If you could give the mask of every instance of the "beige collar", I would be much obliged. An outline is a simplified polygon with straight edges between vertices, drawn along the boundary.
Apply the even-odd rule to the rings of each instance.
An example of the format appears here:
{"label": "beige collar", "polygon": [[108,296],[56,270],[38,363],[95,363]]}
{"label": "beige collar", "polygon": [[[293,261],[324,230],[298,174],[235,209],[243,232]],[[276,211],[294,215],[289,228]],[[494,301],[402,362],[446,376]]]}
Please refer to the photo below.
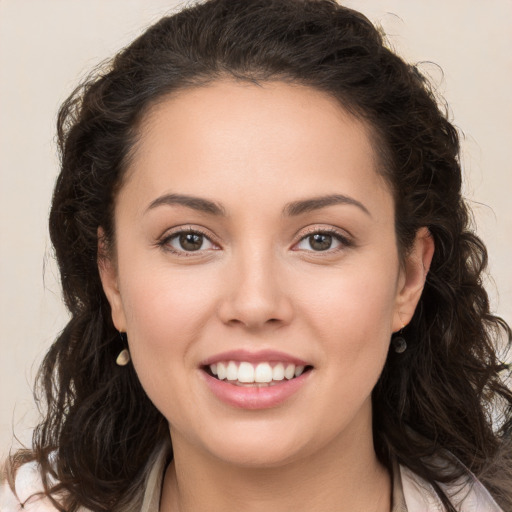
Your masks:
{"label": "beige collar", "polygon": [[[441,502],[432,486],[410,470],[394,461],[392,469],[393,477],[392,512],[445,512]],[[440,484],[460,512],[503,512],[480,482],[468,471],[465,480],[449,485]],[[169,452],[168,447],[164,446],[159,452],[148,477],[146,488],[142,505],[141,512],[159,512],[161,489]]]}

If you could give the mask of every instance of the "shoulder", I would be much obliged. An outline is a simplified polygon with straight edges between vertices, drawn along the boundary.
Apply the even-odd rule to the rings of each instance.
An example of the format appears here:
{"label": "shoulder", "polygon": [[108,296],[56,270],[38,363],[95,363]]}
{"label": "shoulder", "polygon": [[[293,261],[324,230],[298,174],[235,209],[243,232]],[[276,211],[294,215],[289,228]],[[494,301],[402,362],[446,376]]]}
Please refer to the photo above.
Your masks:
{"label": "shoulder", "polygon": [[[467,470],[465,476],[461,479],[449,485],[443,484],[438,484],[445,492],[453,504],[461,512],[477,512],[481,511],[492,512],[503,512],[486,489],[476,478],[472,473]],[[444,508],[433,487],[427,482],[404,466],[400,466],[400,471],[404,496],[408,512],[444,512]]]}
{"label": "shoulder", "polygon": [[15,486],[15,491],[14,493],[7,481],[3,481],[0,486],[0,510],[3,512],[56,512],[57,510],[48,499],[37,494],[42,491],[43,487],[37,464],[34,462],[22,464],[16,473]]}
{"label": "shoulder", "polygon": [[[58,512],[57,508],[42,493],[44,487],[42,481],[39,465],[35,462],[28,462],[21,465],[16,473],[14,491],[6,480],[0,480],[0,512]],[[123,506],[123,512],[149,512],[158,509],[162,478],[172,450],[169,438],[154,450],[148,460],[146,481],[141,488],[141,495],[134,498],[133,502]],[[77,512],[91,512],[88,508],[81,506]]]}

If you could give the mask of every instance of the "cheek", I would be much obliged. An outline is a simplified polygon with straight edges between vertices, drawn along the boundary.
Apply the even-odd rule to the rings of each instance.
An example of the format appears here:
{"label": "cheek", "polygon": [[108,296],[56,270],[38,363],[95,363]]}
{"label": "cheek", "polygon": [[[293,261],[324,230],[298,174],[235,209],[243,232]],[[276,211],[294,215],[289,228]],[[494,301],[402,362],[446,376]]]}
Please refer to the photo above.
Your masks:
{"label": "cheek", "polygon": [[200,334],[212,311],[213,289],[212,279],[206,279],[202,272],[195,272],[190,269],[181,270],[177,272],[170,272],[168,267],[139,268],[139,272],[132,271],[123,284],[122,293],[127,322],[127,330],[130,336],[130,346],[141,363],[153,361],[170,363],[183,360],[175,358],[178,352],[186,352],[189,344],[193,344]]}
{"label": "cheek", "polygon": [[321,365],[330,369],[329,376],[332,385],[343,398],[346,404],[351,403],[356,407],[358,402],[370,394],[382,370],[387,356],[392,329],[396,292],[396,274],[391,269],[397,267],[389,266],[386,272],[380,267],[370,267],[364,266],[363,270],[354,267],[347,272],[339,273],[335,279],[315,279],[315,288],[309,288],[308,299],[303,304],[302,316],[307,318],[306,329],[310,329],[308,338],[319,340],[322,351]]}
{"label": "cheek", "polygon": [[190,372],[195,370],[194,351],[198,341],[204,334],[204,327],[211,317],[213,297],[211,287],[200,274],[183,271],[171,273],[167,267],[166,273],[153,267],[152,271],[132,273],[123,286],[123,301],[126,314],[130,350],[133,363],[139,379],[144,389],[153,403],[169,419],[179,423],[186,423],[190,390],[187,384],[190,377]]}
{"label": "cheek", "polygon": [[353,266],[342,271],[322,274],[321,272],[304,282],[296,294],[303,297],[302,303],[304,314],[309,316],[316,329],[328,333],[335,337],[343,338],[350,333],[347,339],[358,339],[365,338],[369,341],[383,335],[389,336],[393,318],[397,290],[396,273],[391,266],[385,269],[370,265],[359,267]]}

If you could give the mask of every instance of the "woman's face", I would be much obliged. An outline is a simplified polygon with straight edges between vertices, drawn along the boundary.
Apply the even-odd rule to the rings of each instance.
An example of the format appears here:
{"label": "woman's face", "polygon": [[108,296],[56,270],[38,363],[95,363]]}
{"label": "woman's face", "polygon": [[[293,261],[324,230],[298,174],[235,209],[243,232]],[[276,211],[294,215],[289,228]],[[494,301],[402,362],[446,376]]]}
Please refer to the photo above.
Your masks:
{"label": "woman's face", "polygon": [[428,236],[419,236],[405,265],[400,265],[395,237],[393,197],[380,174],[368,130],[328,96],[309,88],[278,83],[255,85],[221,80],[209,86],[186,90],[157,104],[147,116],[115,208],[116,259],[99,265],[117,329],[127,332],[132,361],[146,393],[168,421],[176,451],[182,446],[240,465],[278,465],[332,446],[346,446],[371,438],[371,393],[385,362],[391,335],[410,319],[423,285]]}

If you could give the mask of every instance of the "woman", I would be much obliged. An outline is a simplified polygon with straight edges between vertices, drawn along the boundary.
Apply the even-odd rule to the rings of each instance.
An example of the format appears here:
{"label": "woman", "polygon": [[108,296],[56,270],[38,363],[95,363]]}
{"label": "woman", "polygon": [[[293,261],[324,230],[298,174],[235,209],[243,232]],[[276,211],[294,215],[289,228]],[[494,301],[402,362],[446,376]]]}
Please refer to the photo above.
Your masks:
{"label": "woman", "polygon": [[[3,490],[6,510],[28,509],[118,511],[286,510],[353,511],[512,510],[510,444],[512,394],[503,383],[505,366],[498,357],[499,342],[510,343],[512,334],[505,322],[492,315],[480,279],[486,264],[485,246],[468,228],[468,211],[462,198],[457,133],[440,110],[422,75],[386,48],[378,31],[360,14],[328,0],[211,0],[161,20],[115,58],[109,70],[88,80],[63,104],[58,121],[62,166],[54,194],[49,226],[61,273],[64,296],[73,318],[47,354],[40,375],[49,411],[34,435],[34,450],[12,461],[9,476],[12,490]],[[36,474],[36,485],[24,482],[31,471]]]}

